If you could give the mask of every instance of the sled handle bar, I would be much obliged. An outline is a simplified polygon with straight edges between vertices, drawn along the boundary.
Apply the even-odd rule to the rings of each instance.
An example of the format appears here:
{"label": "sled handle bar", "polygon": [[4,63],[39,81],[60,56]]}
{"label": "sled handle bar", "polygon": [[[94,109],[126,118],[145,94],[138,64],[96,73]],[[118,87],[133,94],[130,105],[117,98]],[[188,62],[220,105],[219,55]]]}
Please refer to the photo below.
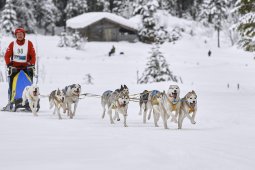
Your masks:
{"label": "sled handle bar", "polygon": [[13,70],[21,70],[32,69],[34,74],[35,72],[35,67],[33,66],[21,67],[17,67],[9,66],[8,69],[8,76],[11,76],[13,72]]}

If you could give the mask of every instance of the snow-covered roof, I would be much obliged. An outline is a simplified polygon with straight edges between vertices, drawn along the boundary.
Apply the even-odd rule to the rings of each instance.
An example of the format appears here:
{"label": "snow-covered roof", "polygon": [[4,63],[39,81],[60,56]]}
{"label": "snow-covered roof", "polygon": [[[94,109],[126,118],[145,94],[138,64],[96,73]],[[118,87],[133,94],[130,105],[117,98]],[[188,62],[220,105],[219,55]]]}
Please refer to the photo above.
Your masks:
{"label": "snow-covered roof", "polygon": [[67,27],[75,29],[84,28],[90,25],[103,19],[107,19],[111,21],[119,24],[130,29],[137,30],[138,28],[137,24],[129,20],[115,14],[106,12],[88,12],[90,13],[85,13],[83,14],[67,20],[66,23],[66,25]]}

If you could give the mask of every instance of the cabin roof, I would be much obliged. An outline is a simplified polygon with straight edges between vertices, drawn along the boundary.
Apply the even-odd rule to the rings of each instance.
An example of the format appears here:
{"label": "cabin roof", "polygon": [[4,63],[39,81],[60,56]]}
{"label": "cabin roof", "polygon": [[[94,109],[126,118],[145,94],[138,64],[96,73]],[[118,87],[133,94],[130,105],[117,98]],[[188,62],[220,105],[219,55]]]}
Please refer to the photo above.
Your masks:
{"label": "cabin roof", "polygon": [[75,29],[85,28],[101,20],[105,19],[117,24],[118,24],[125,28],[133,31],[137,31],[138,29],[138,28],[137,24],[129,20],[115,14],[106,12],[88,12],[90,13],[85,13],[75,17],[71,18],[66,21],[66,26],[70,28]]}

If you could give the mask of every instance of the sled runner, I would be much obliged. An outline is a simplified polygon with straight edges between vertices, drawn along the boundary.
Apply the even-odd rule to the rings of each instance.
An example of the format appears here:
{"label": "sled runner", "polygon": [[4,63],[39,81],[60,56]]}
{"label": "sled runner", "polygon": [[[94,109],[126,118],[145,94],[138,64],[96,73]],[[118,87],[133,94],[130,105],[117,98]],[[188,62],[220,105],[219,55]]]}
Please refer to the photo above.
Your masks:
{"label": "sled runner", "polygon": [[[8,98],[8,102],[7,106],[2,109],[2,111],[12,111],[16,112],[18,108],[19,109],[31,112],[29,105],[27,100],[26,103],[23,107],[22,104],[22,94],[25,87],[32,85],[33,81],[34,67],[29,66],[24,69],[21,69],[13,67],[9,67],[8,74],[9,85]],[[37,111],[40,109],[40,104],[38,104]]]}

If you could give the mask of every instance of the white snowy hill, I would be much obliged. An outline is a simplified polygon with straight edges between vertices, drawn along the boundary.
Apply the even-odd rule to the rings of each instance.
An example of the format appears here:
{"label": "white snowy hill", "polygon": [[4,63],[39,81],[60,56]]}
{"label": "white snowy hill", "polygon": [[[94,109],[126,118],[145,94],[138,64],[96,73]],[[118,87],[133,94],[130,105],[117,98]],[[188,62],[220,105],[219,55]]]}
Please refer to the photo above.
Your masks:
{"label": "white snowy hill", "polygon": [[[191,169],[215,169],[249,170],[254,169],[255,135],[255,116],[254,112],[255,90],[254,76],[255,72],[255,63],[253,54],[244,52],[236,47],[230,47],[225,43],[222,48],[216,48],[216,38],[200,36],[186,36],[174,44],[166,43],[162,45],[161,50],[169,63],[174,74],[182,78],[184,84],[178,83],[181,89],[181,97],[191,90],[195,90],[198,95],[198,111],[196,119],[197,125],[192,125],[188,120],[184,121],[183,130],[177,130],[177,125],[169,121],[170,130],[164,130],[160,119],[160,127],[155,128],[152,119],[146,124],[142,124],[142,117],[138,115],[139,110],[138,103],[131,102],[129,107],[127,123],[129,127],[124,128],[122,120],[111,125],[107,114],[104,120],[101,119],[102,110],[99,98],[86,98],[80,101],[76,116],[72,121],[64,115],[62,120],[58,120],[57,115],[52,115],[47,98],[41,98],[41,109],[38,117],[33,117],[32,113],[16,112],[0,112],[0,134],[1,138],[0,151],[0,169],[5,170],[59,170],[82,170],[86,169],[137,170],[144,169],[148,170],[157,169],[163,170],[174,169],[182,170]],[[82,84],[82,91],[86,93],[101,94],[107,90],[114,90],[124,83],[128,86],[131,94],[138,93],[146,89],[151,90],[155,89],[166,90],[173,82],[157,83],[142,85],[136,85],[136,73],[138,69],[140,76],[144,68],[152,45],[139,43],[115,42],[108,43],[102,42],[90,42],[86,44],[84,52],[73,49],[56,47],[60,37],[39,36],[31,35],[26,37],[36,44],[40,63],[40,76],[39,83],[41,94],[47,95],[56,88],[63,88],[68,84],[78,83]],[[4,107],[7,102],[7,83],[0,83],[0,106]],[[85,85],[83,79],[88,72],[92,75],[94,85]],[[111,57],[107,55],[113,44],[116,48],[116,54]],[[2,37],[2,48],[13,39]],[[212,51],[212,57],[207,56],[208,50]],[[3,69],[3,60],[1,60],[1,69]],[[237,91],[237,84],[241,86]],[[226,88],[228,83],[231,88]],[[125,55],[119,55],[122,51]]]}

